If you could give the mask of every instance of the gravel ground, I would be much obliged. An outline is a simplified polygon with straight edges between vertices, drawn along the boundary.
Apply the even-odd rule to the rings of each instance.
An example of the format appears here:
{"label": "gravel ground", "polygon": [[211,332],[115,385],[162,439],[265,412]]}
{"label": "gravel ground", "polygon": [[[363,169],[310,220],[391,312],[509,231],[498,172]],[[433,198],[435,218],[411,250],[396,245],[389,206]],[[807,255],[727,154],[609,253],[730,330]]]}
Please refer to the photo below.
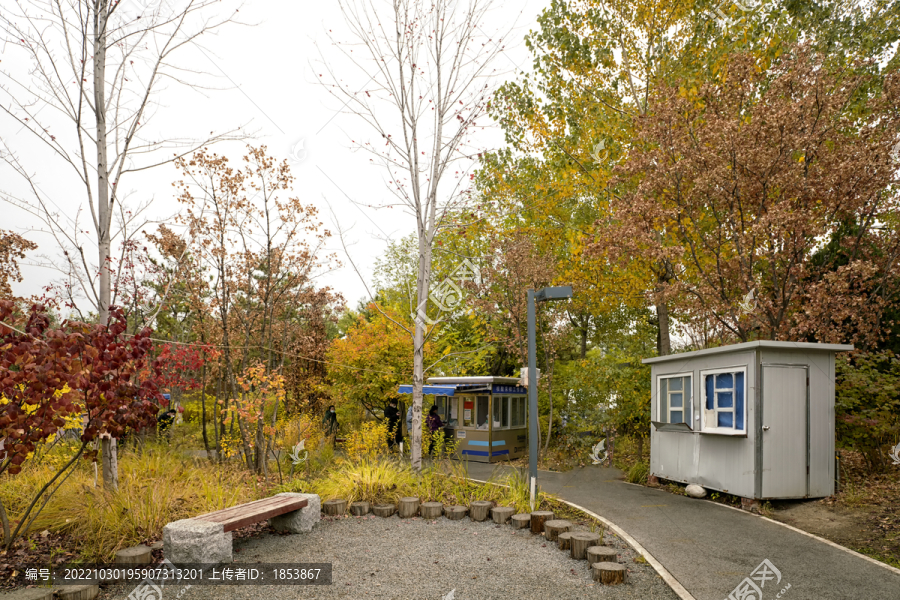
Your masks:
{"label": "gravel ground", "polygon": [[[452,600],[524,599],[615,599],[632,598],[669,600],[678,598],[649,565],[635,562],[636,553],[615,535],[606,534],[605,543],[620,550],[620,562],[628,565],[629,584],[607,587],[592,580],[586,562],[573,560],[553,542],[545,542],[544,537],[488,522],[434,520],[369,517],[324,518],[310,534],[281,535],[265,530],[256,536],[235,541],[235,567],[240,563],[332,562],[333,566],[333,584],[329,586],[193,586],[177,600],[264,600],[308,598],[323,599],[444,599],[454,589]],[[109,589],[105,597],[123,597],[123,591]]]}

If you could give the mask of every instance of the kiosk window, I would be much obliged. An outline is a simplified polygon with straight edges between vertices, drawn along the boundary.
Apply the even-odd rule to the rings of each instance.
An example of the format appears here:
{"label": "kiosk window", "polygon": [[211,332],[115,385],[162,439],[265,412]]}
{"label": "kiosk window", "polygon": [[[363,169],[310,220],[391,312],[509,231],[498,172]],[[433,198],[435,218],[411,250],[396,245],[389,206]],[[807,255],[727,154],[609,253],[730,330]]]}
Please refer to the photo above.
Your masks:
{"label": "kiosk window", "polygon": [[488,416],[489,396],[476,396],[476,425],[477,429],[488,429],[489,426],[488,421]]}
{"label": "kiosk window", "polygon": [[474,423],[474,404],[472,396],[464,396],[460,398],[463,405],[463,425],[466,427],[471,427]]}
{"label": "kiosk window", "polygon": [[435,404],[438,408],[438,413],[443,423],[448,423],[450,420],[450,404],[453,399],[446,396],[437,396],[435,400]]}
{"label": "kiosk window", "polygon": [[501,397],[501,421],[500,428],[509,428],[509,411],[510,410],[509,403],[510,397]]}
{"label": "kiosk window", "polygon": [[526,422],[526,404],[527,398],[523,396],[521,397],[514,397],[510,399],[511,407],[511,427],[516,428],[524,427]]}
{"label": "kiosk window", "polygon": [[505,397],[494,396],[492,400],[493,429],[499,429],[505,426],[502,422],[503,401],[505,400]]}

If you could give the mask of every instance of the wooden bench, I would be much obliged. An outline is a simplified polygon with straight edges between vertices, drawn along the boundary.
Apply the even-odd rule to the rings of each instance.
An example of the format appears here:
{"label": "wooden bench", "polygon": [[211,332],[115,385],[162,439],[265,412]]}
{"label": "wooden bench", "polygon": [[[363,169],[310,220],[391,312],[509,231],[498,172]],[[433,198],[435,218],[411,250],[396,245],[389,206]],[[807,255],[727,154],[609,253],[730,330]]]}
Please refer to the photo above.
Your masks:
{"label": "wooden bench", "polygon": [[270,525],[277,530],[295,533],[309,532],[320,519],[320,498],[315,494],[283,493],[274,496],[167,524],[163,530],[164,555],[171,562],[177,564],[199,563],[206,564],[216,564],[232,561],[232,532],[241,527],[268,520]]}
{"label": "wooden bench", "polygon": [[286,514],[303,508],[308,505],[308,500],[304,498],[277,496],[267,498],[197,516],[193,519],[213,523],[222,523],[223,531],[227,533],[239,528]]}

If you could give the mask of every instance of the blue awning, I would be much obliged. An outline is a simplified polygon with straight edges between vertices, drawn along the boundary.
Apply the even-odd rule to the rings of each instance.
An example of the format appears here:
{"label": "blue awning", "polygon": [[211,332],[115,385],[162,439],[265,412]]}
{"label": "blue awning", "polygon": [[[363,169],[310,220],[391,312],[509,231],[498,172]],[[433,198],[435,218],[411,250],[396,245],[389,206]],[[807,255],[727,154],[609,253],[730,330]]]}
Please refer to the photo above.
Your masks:
{"label": "blue awning", "polygon": [[[456,385],[447,386],[425,385],[423,388],[423,394],[428,395],[437,395],[454,396]],[[399,385],[399,394],[413,394],[413,385]]]}

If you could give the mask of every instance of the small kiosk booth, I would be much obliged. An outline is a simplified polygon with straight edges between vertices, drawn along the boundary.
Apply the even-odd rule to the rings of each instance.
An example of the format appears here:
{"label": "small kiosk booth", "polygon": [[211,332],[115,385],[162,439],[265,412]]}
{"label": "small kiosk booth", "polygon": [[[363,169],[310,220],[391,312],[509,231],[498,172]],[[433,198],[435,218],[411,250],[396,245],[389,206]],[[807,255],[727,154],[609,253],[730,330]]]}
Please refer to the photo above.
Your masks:
{"label": "small kiosk booth", "polygon": [[[423,390],[425,395],[433,395],[441,419],[445,424],[446,435],[457,443],[457,453],[459,457],[478,462],[495,462],[522,457],[527,451],[527,388],[518,385],[518,379],[514,377],[475,376],[471,377],[432,377],[427,380]],[[412,385],[401,385],[398,391],[403,394],[412,394]],[[423,420],[432,406],[426,402],[423,406]]]}
{"label": "small kiosk booth", "polygon": [[821,498],[834,494],[835,466],[835,353],[854,349],[852,345],[801,343],[776,341],[758,341],[646,359],[642,362],[651,365],[651,475],[753,499]]}

